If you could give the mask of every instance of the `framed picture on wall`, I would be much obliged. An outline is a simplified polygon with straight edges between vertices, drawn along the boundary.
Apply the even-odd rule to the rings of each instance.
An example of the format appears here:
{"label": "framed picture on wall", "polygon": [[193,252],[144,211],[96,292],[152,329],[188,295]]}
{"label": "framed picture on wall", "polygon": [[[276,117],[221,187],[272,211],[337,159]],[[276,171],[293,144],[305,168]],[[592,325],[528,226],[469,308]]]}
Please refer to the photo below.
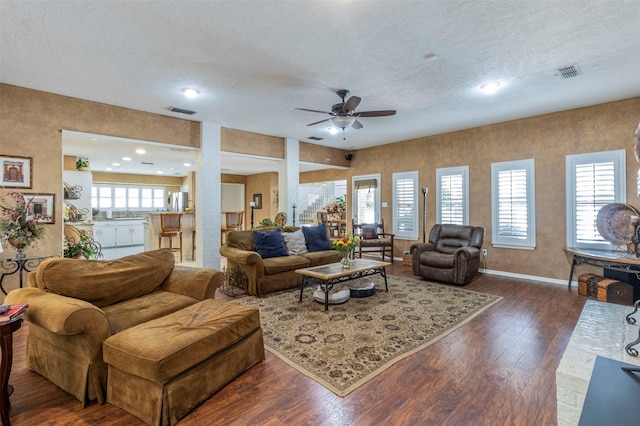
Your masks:
{"label": "framed picture on wall", "polygon": [[38,223],[47,224],[55,224],[55,194],[35,194],[23,193],[25,200],[28,204],[28,216],[36,219]]}
{"label": "framed picture on wall", "polygon": [[29,157],[16,157],[0,155],[0,165],[2,173],[2,177],[0,182],[0,186],[7,188],[32,188],[32,159]]}
{"label": "framed picture on wall", "polygon": [[253,197],[253,201],[255,204],[254,208],[257,209],[261,209],[262,207],[262,194],[254,194]]}

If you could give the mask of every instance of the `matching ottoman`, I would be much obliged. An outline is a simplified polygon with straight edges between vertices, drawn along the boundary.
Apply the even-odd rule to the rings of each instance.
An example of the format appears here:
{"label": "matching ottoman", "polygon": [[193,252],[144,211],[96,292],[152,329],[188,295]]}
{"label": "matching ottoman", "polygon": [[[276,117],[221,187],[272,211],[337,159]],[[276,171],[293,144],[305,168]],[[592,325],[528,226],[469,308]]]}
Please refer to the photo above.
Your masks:
{"label": "matching ottoman", "polygon": [[108,366],[107,401],[129,412],[151,425],[173,425],[198,405],[250,367],[264,359],[264,349],[258,309],[207,299],[166,316],[130,328],[110,337],[103,342],[103,359]]}

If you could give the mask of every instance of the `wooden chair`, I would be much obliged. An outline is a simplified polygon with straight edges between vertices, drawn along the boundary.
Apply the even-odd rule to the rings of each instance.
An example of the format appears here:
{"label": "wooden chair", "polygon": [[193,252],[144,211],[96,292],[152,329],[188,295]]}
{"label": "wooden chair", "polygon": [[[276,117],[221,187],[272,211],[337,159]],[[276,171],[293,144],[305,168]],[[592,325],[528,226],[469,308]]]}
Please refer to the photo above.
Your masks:
{"label": "wooden chair", "polygon": [[354,252],[354,255],[358,253],[359,258],[362,258],[362,253],[380,253],[384,262],[385,258],[385,254],[388,254],[391,260],[389,261],[393,262],[393,258],[394,234],[384,232],[384,222],[382,219],[380,223],[368,224],[357,224],[353,221],[353,235],[362,238],[359,245]]}
{"label": "wooden chair", "polygon": [[221,244],[224,244],[225,237],[227,232],[237,230],[241,230],[243,225],[243,221],[244,211],[233,211],[231,212],[225,212],[225,224],[222,225],[221,230]]}
{"label": "wooden chair", "polygon": [[[165,237],[169,238],[169,248],[171,252],[180,252],[180,262],[182,263],[183,259],[182,248],[182,230],[181,219],[183,215],[182,213],[160,213],[160,225],[161,229],[159,235],[158,242],[158,247],[162,249],[162,238]],[[173,238],[178,236],[180,244],[180,247],[173,247]]]}

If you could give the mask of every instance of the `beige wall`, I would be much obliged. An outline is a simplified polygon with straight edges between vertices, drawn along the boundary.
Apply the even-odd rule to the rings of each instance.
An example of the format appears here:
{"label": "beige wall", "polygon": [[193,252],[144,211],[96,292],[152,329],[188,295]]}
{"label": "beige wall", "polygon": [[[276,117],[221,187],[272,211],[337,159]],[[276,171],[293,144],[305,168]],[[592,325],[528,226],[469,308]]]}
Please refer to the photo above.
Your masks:
{"label": "beige wall", "polygon": [[[353,169],[349,171],[333,169],[301,175],[301,182],[332,180],[370,173],[382,173],[382,201],[391,202],[391,176],[393,172],[416,170],[420,171],[420,185],[431,188],[427,204],[428,230],[435,222],[435,170],[439,167],[470,165],[470,223],[484,226],[487,232],[485,245],[489,250],[486,267],[490,269],[537,276],[567,279],[569,264],[562,251],[565,241],[565,180],[564,161],[567,154],[619,149],[627,150],[627,202],[640,207],[636,195],[636,174],[638,167],[633,155],[633,133],[640,117],[640,97],[622,101],[392,144],[356,151],[352,161],[341,160],[346,152],[301,143],[301,160],[329,158]],[[62,174],[63,164],[61,129],[131,138],[190,147],[199,147],[200,123],[67,97],[4,84],[0,85],[0,154],[33,157],[33,192],[56,194],[56,225],[47,225],[46,238],[38,248],[28,251],[33,255],[60,254],[62,242]],[[497,249],[491,246],[490,172],[491,162],[534,158],[536,167],[537,247],[534,251]],[[284,157],[284,139],[222,128],[223,147],[243,145],[242,152],[279,158]],[[249,198],[255,193],[263,193],[263,210],[256,210],[255,223],[265,217],[274,218],[278,210],[274,202],[278,174],[272,173],[266,180],[264,174],[246,177],[247,213]],[[410,241],[397,241],[396,255],[409,247]],[[391,223],[391,209],[383,209],[384,222]],[[0,257],[9,257],[14,253],[8,249]]]}

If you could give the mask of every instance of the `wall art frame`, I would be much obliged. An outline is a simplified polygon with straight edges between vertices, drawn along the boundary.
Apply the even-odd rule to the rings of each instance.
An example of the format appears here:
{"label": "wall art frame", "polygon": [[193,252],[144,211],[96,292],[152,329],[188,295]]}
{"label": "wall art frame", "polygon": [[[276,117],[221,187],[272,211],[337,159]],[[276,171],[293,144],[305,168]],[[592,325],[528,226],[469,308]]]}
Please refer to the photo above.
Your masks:
{"label": "wall art frame", "polygon": [[24,157],[0,155],[0,169],[1,173],[0,178],[0,186],[7,188],[21,188],[28,189],[32,188],[32,157]]}
{"label": "wall art frame", "polygon": [[255,204],[254,208],[257,209],[262,209],[262,194],[253,194],[253,198],[252,199]]}
{"label": "wall art frame", "polygon": [[30,218],[35,217],[38,223],[43,224],[55,224],[55,194],[49,193],[21,193],[29,205],[28,210],[28,217]]}

